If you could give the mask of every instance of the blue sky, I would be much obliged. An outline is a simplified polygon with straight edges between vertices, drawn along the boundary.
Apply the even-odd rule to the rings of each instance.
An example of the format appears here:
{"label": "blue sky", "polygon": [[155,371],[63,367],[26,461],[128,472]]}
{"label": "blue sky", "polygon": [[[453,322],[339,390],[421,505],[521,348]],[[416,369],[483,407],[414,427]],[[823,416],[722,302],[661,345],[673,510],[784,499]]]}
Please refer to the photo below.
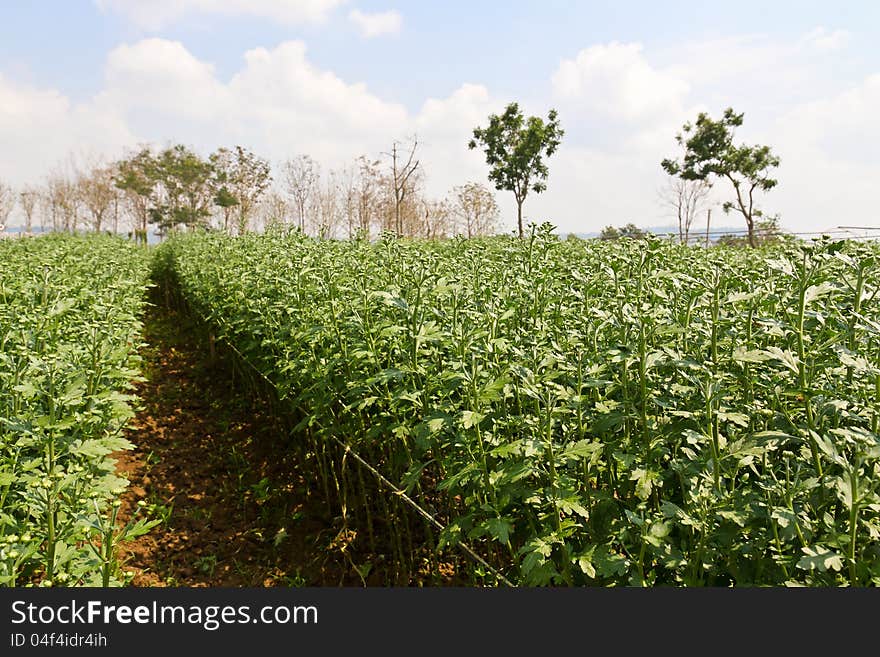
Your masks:
{"label": "blue sky", "polygon": [[[674,136],[679,126],[702,109],[717,113],[730,104],[747,115],[741,139],[771,144],[781,156],[780,186],[761,203],[792,229],[812,230],[854,221],[880,223],[867,209],[874,196],[880,138],[874,119],[880,109],[880,3],[775,2],[763,3],[498,1],[394,2],[375,0],[5,0],[0,29],[0,115],[0,177],[18,185],[41,176],[71,153],[110,157],[141,141],[182,141],[206,152],[220,145],[243,142],[275,161],[308,151],[328,168],[340,166],[360,152],[376,153],[392,140],[414,131],[423,138],[429,190],[438,196],[465,179],[485,179],[485,165],[463,146],[473,126],[513,99],[535,114],[557,107],[566,132],[564,146],[552,161],[548,192],[526,202],[527,216],[551,220],[565,230],[591,230],[632,220],[645,226],[670,223],[656,195],[664,182],[658,159],[675,153]],[[392,11],[394,20],[369,22]],[[513,207],[498,193],[506,214]],[[378,33],[365,37],[368,22]]]}

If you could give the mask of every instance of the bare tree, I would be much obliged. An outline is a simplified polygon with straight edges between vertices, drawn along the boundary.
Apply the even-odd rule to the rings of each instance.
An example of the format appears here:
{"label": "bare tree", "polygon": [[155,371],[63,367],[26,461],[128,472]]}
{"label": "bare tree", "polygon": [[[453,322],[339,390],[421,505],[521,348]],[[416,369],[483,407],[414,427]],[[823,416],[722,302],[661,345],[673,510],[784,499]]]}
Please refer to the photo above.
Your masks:
{"label": "bare tree", "polygon": [[453,188],[453,211],[455,216],[462,221],[462,232],[468,239],[476,236],[490,234],[495,231],[499,217],[499,209],[496,202],[494,193],[486,186],[476,182],[470,182]]}
{"label": "bare tree", "polygon": [[331,171],[322,182],[318,183],[314,206],[315,235],[323,239],[333,237],[340,222],[340,188],[337,173]]}
{"label": "bare tree", "polygon": [[412,179],[419,166],[419,161],[416,157],[418,142],[417,136],[413,136],[405,146],[396,141],[393,142],[391,152],[384,154],[391,158],[392,167],[391,167],[394,204],[394,230],[399,235],[404,235],[403,214],[403,205],[408,194],[413,190]]}
{"label": "bare tree", "polygon": [[46,182],[40,189],[40,195],[38,201],[40,208],[40,224],[41,232],[45,231],[47,227],[47,218],[49,221],[49,225],[52,231],[57,231],[59,224],[59,211],[57,207],[56,199],[51,178],[47,178]]}
{"label": "bare tree", "polygon": [[688,243],[690,230],[694,220],[706,205],[711,191],[711,184],[704,180],[690,180],[681,178],[677,176],[670,176],[665,187],[660,192],[661,201],[675,213],[678,221],[678,230],[680,243],[684,244]]}
{"label": "bare tree", "polygon": [[263,196],[260,203],[260,215],[262,218],[263,229],[266,230],[285,225],[290,214],[290,204],[284,195],[272,189]]}
{"label": "bare tree", "polygon": [[308,155],[300,155],[285,162],[282,167],[284,173],[287,190],[293,201],[296,218],[300,230],[305,231],[306,225],[306,214],[317,188],[319,180],[319,168],[316,162]]}
{"label": "bare tree", "polygon": [[5,231],[8,219],[15,206],[16,200],[16,196],[12,188],[8,185],[0,181],[0,232]]}
{"label": "bare tree", "polygon": [[[385,216],[389,217],[394,224],[389,224],[389,228],[396,233],[408,237],[426,236],[426,227],[424,213],[425,205],[429,201],[423,194],[424,171],[420,169],[411,176],[408,185],[410,190],[399,205],[393,195],[384,194]],[[399,210],[400,220],[400,230],[395,226]],[[383,188],[389,189],[387,180]]]}
{"label": "bare tree", "polygon": [[114,193],[111,210],[111,214],[113,229],[112,231],[114,235],[119,234],[119,221],[122,215],[124,196],[123,192],[115,186],[115,180],[114,182]]}
{"label": "bare tree", "polygon": [[99,164],[95,164],[85,171],[80,173],[76,182],[78,195],[82,204],[90,215],[92,229],[97,233],[102,230],[105,219],[110,216],[117,198],[117,190],[115,186],[115,169],[110,166],[103,166]]}
{"label": "bare tree", "polygon": [[382,178],[379,168],[380,162],[376,160],[370,160],[361,155],[358,159],[358,176],[356,189],[357,209],[357,229],[363,235],[368,237],[372,225],[381,219],[380,203],[382,188]]}
{"label": "bare tree", "polygon": [[420,199],[420,208],[422,216],[422,224],[417,234],[428,239],[436,239],[448,236],[452,231],[452,221],[453,211],[451,205],[448,200],[444,199],[440,200],[432,200]]}
{"label": "bare tree", "polygon": [[337,173],[340,209],[340,219],[345,226],[347,237],[350,239],[354,237],[357,226],[358,208],[358,169],[353,166],[346,166]]}
{"label": "bare tree", "polygon": [[51,218],[53,231],[61,231],[75,233],[78,225],[81,206],[81,198],[77,183],[73,177],[60,165],[48,175],[47,179],[44,200],[44,207]]}
{"label": "bare tree", "polygon": [[24,227],[25,233],[31,233],[33,228],[33,221],[34,215],[40,195],[39,189],[31,186],[25,186],[19,194],[19,202],[23,212],[25,221]]}

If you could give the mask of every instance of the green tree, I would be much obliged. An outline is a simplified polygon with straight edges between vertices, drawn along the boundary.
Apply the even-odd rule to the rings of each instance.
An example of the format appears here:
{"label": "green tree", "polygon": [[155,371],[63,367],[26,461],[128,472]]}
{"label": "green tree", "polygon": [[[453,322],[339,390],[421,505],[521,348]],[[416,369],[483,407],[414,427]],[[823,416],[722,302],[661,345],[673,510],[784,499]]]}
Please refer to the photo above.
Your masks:
{"label": "green tree", "polygon": [[224,231],[229,231],[229,219],[233,209],[239,205],[238,201],[234,195],[225,184],[216,190],[213,201],[215,205],[221,208],[223,215],[224,227]]}
{"label": "green tree", "polygon": [[699,114],[695,124],[687,123],[683,127],[683,131],[676,136],[676,142],[686,150],[681,160],[665,159],[660,164],[666,172],[686,180],[708,180],[712,176],[729,180],[734,187],[735,199],[724,203],[723,208],[726,213],[735,208],[744,217],[747,226],[749,246],[755,247],[757,243],[755,236],[756,220],[764,215],[755,205],[755,191],[768,191],[777,185],[778,181],[770,176],[771,170],[778,167],[780,161],[767,145],[735,145],[734,140],[734,129],[742,125],[744,113],[736,114],[732,108],[727,108],[721,120],[715,121],[704,112]]}
{"label": "green tree", "polygon": [[156,157],[153,176],[164,192],[159,203],[153,209],[153,217],[162,234],[179,225],[191,228],[204,225],[210,214],[210,209],[214,198],[212,182],[213,166],[183,145],[179,144],[165,149]]}
{"label": "green tree", "polygon": [[535,116],[525,118],[516,103],[510,103],[501,115],[490,115],[488,128],[475,128],[468,146],[472,149],[482,146],[490,169],[489,177],[498,190],[513,191],[517,204],[518,235],[523,238],[522,206],[529,192],[542,193],[545,189],[549,171],[544,159],[556,151],[564,134],[558,121],[556,109],[549,110],[547,121]]}
{"label": "green tree", "polygon": [[600,232],[599,239],[604,240],[633,239],[643,239],[648,237],[648,233],[631,222],[621,227],[607,226]]}
{"label": "green tree", "polygon": [[133,229],[136,241],[146,243],[148,226],[153,217],[153,208],[158,202],[158,189],[155,169],[156,165],[155,157],[149,147],[144,146],[134,153],[116,163],[114,179],[115,186],[124,192],[126,202],[129,207],[134,220]]}
{"label": "green tree", "polygon": [[234,208],[238,234],[246,232],[250,220],[254,214],[261,197],[268,188],[272,180],[269,163],[242,146],[237,146],[232,150],[221,148],[209,157],[209,161],[212,167],[212,183],[214,187],[214,203],[223,210],[225,230],[229,231],[229,219]]}
{"label": "green tree", "polygon": [[146,241],[147,225],[152,222],[157,225],[161,234],[178,225],[183,225],[190,228],[205,224],[214,200],[213,169],[211,163],[204,160],[185,146],[179,144],[166,148],[155,155],[149,147],[143,147],[131,156],[117,163],[115,185],[126,192],[137,222],[135,232],[138,239]]}

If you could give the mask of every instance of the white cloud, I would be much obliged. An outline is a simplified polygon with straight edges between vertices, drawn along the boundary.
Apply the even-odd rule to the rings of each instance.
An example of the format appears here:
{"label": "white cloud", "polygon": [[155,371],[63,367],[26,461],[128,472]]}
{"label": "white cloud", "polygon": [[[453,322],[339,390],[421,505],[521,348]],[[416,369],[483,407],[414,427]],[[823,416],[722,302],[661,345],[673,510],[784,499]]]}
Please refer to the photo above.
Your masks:
{"label": "white cloud", "polygon": [[[143,141],[162,144],[170,140],[181,141],[206,153],[222,145],[240,143],[277,162],[298,153],[308,153],[328,167],[340,166],[361,154],[377,155],[396,140],[418,133],[432,190],[441,185],[461,183],[458,167],[473,126],[495,108],[484,86],[465,84],[445,98],[427,100],[419,113],[409,113],[404,105],[378,97],[362,83],[346,81],[329,71],[319,69],[309,60],[305,43],[298,41],[285,42],[272,49],[257,48],[244,53],[242,66],[227,82],[219,79],[212,65],[193,56],[181,43],[162,39],[149,39],[118,47],[107,55],[104,88],[89,102],[77,107],[57,91],[17,89],[0,79],[0,136],[6,144],[5,126],[25,159],[34,158],[34,150],[45,156],[28,169],[28,178],[41,175],[80,143],[73,136],[81,135],[83,145],[91,142],[108,156],[116,157],[123,148]],[[474,177],[485,177],[478,155],[473,154],[470,172]],[[86,135],[84,118],[92,116],[92,136]],[[40,150],[26,145],[40,142]],[[119,138],[102,139],[110,134]]]}
{"label": "white cloud", "polygon": [[753,126],[758,122],[768,126],[774,117],[798,104],[837,93],[844,86],[858,83],[865,73],[845,59],[848,34],[841,30],[832,31],[818,28],[800,36],[789,39],[774,38],[766,34],[733,35],[684,42],[652,52],[652,57],[670,73],[688,82],[692,90],[690,97],[717,112],[729,105],[746,112],[746,125]]}
{"label": "white cloud", "polygon": [[162,39],[147,39],[130,46],[126,45],[119,46],[109,53],[105,70],[106,87],[101,97],[122,112],[133,110],[151,110],[182,117],[204,120],[217,116],[227,102],[227,91],[216,78],[213,66],[194,57],[181,43]]}
{"label": "white cloud", "polygon": [[856,85],[832,96],[797,105],[779,117],[769,132],[782,161],[779,172],[780,186],[773,193],[772,202],[783,208],[783,219],[794,225],[814,230],[821,230],[840,225],[867,225],[880,226],[880,219],[873,210],[877,201],[877,182],[880,178],[880,163],[875,155],[880,151],[880,127],[875,120],[880,107],[880,73],[869,76]]}
{"label": "white cloud", "polygon": [[394,10],[374,13],[366,13],[354,8],[349,14],[349,18],[357,27],[361,35],[365,38],[372,38],[380,36],[398,34],[401,30],[403,21],[400,13]]}
{"label": "white cloud", "polygon": [[136,144],[136,138],[116,111],[102,102],[75,104],[56,90],[36,89],[10,81],[0,74],[0,139],[5,157],[0,158],[0,178],[14,185],[37,182],[63,159],[71,155],[88,156],[119,153],[123,147]]}
{"label": "white cloud", "polygon": [[552,77],[553,88],[557,97],[591,111],[603,114],[609,117],[635,120],[660,114],[680,111],[684,98],[690,89],[688,83],[679,77],[650,65],[644,56],[641,44],[613,42],[592,46],[580,51],[575,58],[563,60]]}
{"label": "white cloud", "polygon": [[331,12],[347,0],[94,0],[100,9],[121,14],[142,28],[154,30],[192,16],[205,15],[218,15],[227,17],[246,16],[270,19],[290,25],[309,23],[319,23],[325,20]]}

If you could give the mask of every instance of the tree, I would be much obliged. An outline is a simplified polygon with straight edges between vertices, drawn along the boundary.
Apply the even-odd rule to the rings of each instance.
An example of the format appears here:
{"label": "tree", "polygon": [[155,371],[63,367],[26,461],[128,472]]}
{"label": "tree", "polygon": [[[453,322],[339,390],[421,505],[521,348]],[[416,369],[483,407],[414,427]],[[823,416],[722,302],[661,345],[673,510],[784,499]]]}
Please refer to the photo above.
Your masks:
{"label": "tree", "polygon": [[667,173],[688,180],[708,180],[713,176],[729,180],[734,187],[735,199],[724,203],[723,208],[726,213],[735,208],[744,218],[747,226],[749,246],[756,247],[755,221],[764,214],[756,208],[754,196],[756,191],[768,191],[777,185],[778,181],[770,176],[771,170],[779,166],[780,159],[773,154],[768,146],[756,145],[734,144],[734,130],[742,125],[744,113],[736,114],[732,108],[727,108],[721,120],[714,121],[705,113],[700,113],[695,124],[687,123],[683,126],[683,131],[676,136],[676,142],[686,149],[681,160],[664,159],[660,164]]}
{"label": "tree", "polygon": [[356,187],[357,232],[363,236],[369,236],[371,226],[376,220],[380,214],[379,206],[381,198],[382,178],[379,170],[380,162],[375,160],[369,160],[364,156],[360,156],[357,161],[358,165],[358,177]]}
{"label": "tree", "polygon": [[499,211],[493,192],[485,186],[476,182],[470,182],[453,188],[453,212],[463,223],[463,233],[469,238],[493,233],[499,217]]}
{"label": "tree", "polygon": [[77,181],[77,190],[82,203],[91,216],[92,229],[96,232],[101,232],[104,220],[112,209],[117,193],[114,182],[114,170],[110,167],[98,165],[94,165],[87,171],[79,174]]}
{"label": "tree", "polygon": [[222,185],[215,193],[213,203],[220,208],[223,216],[223,229],[226,233],[230,231],[230,218],[235,207],[239,204],[236,198],[226,185]]}
{"label": "tree", "polygon": [[12,188],[8,185],[0,181],[0,233],[5,230],[9,216],[14,208],[16,200],[15,194]]}
{"label": "tree", "polygon": [[421,199],[419,209],[422,216],[422,225],[418,227],[418,234],[422,237],[429,239],[438,239],[446,236],[451,232],[452,224],[451,220],[453,212],[450,204],[446,199],[440,200],[433,200]]}
{"label": "tree", "polygon": [[358,209],[358,170],[353,166],[346,166],[340,170],[337,177],[339,186],[341,219],[345,224],[348,238],[352,239],[355,235],[357,223]]}
{"label": "tree", "polygon": [[54,192],[54,187],[52,178],[51,176],[46,179],[45,185],[40,188],[40,193],[39,202],[41,210],[41,231],[46,231],[46,218],[49,219],[51,230],[56,232],[59,228],[59,210],[56,196]]}
{"label": "tree", "polygon": [[273,229],[286,224],[290,209],[288,201],[284,196],[273,189],[269,191],[262,197],[260,203],[264,229]]}
{"label": "tree", "polygon": [[152,208],[153,219],[163,234],[179,225],[192,228],[204,225],[209,216],[213,197],[211,185],[213,166],[183,145],[178,144],[161,151],[155,159],[153,178],[161,187],[163,193],[160,202]]}
{"label": "tree", "polygon": [[630,222],[623,226],[618,228],[609,225],[604,228],[599,235],[599,239],[604,240],[633,239],[644,239],[648,237],[649,233]]}
{"label": "tree", "polygon": [[25,220],[24,229],[26,233],[32,233],[34,215],[40,194],[37,188],[30,186],[25,186],[19,194],[19,202],[23,212]]}
{"label": "tree", "polygon": [[340,220],[339,185],[336,172],[330,171],[323,183],[317,185],[317,191],[315,196],[313,217],[315,217],[315,234],[322,239],[326,239],[334,235]]}
{"label": "tree", "polygon": [[232,152],[226,148],[221,148],[209,156],[209,161],[212,166],[213,203],[221,210],[224,232],[230,232],[230,220],[234,208],[238,205],[238,201],[230,189],[232,173],[234,166]]}
{"label": "tree", "polygon": [[319,167],[309,155],[301,155],[287,161],[283,165],[287,190],[293,201],[296,217],[300,230],[305,231],[306,214],[313,196],[316,192],[319,179]]}
{"label": "tree", "polygon": [[260,197],[265,193],[272,181],[269,162],[241,146],[237,146],[231,151],[223,147],[210,156],[209,161],[213,169],[214,199],[215,204],[222,208],[224,216],[224,229],[229,230],[230,214],[236,214],[236,228],[240,234],[246,231],[259,203]]}
{"label": "tree", "polygon": [[53,231],[76,232],[81,206],[81,196],[76,182],[63,166],[58,166],[47,178],[44,201],[46,209],[51,216]]}
{"label": "tree", "polygon": [[705,206],[711,191],[711,184],[706,180],[689,180],[675,176],[668,177],[667,186],[660,191],[661,199],[676,215],[678,222],[679,242],[686,245],[689,241],[690,229],[697,215]]}
{"label": "tree", "polygon": [[546,122],[538,117],[524,118],[517,103],[510,103],[502,115],[490,115],[488,128],[475,128],[468,146],[470,150],[482,145],[490,171],[488,176],[498,190],[513,191],[516,200],[519,238],[523,238],[522,206],[529,192],[542,193],[545,189],[549,171],[544,159],[556,151],[564,134],[559,124],[556,110],[550,109]]}
{"label": "tree", "polygon": [[212,179],[213,166],[182,144],[170,146],[154,155],[149,147],[145,146],[135,153],[117,163],[114,180],[117,187],[125,192],[136,221],[135,233],[137,239],[146,242],[148,223],[156,223],[162,235],[179,224],[191,228],[206,224],[214,198]]}
{"label": "tree", "polygon": [[408,195],[413,190],[415,181],[413,177],[419,166],[419,160],[415,159],[418,143],[417,137],[413,136],[407,149],[403,152],[399,148],[400,144],[396,141],[393,142],[391,152],[385,154],[391,157],[392,163],[392,174],[391,178],[394,203],[394,230],[399,236],[404,234],[403,217],[403,205]]}
{"label": "tree", "polygon": [[114,180],[116,187],[122,191],[126,202],[134,219],[134,232],[136,241],[146,244],[148,227],[153,215],[152,209],[158,201],[158,194],[155,169],[156,165],[155,157],[149,147],[145,146],[116,163]]}

